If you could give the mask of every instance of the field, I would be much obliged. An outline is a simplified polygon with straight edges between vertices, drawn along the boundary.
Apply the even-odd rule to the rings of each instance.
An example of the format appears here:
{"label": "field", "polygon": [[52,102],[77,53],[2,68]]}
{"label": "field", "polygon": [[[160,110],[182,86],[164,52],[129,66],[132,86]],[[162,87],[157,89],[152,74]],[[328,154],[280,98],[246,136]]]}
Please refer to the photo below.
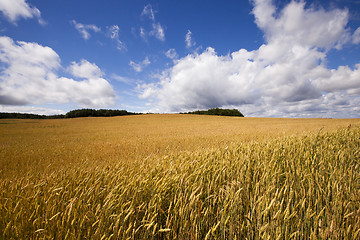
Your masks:
{"label": "field", "polygon": [[155,114],[104,118],[91,118],[44,120],[24,120],[6,119],[0,121],[0,239],[355,239],[360,237],[360,119],[288,119],[244,118],[188,115],[159,115]]}

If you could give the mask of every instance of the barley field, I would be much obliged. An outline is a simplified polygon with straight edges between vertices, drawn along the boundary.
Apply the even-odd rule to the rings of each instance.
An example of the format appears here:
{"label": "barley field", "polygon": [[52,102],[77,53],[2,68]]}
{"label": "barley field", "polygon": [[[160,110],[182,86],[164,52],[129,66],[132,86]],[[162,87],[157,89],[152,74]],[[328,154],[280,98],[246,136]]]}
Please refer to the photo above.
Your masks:
{"label": "barley field", "polygon": [[360,119],[300,119],[244,118],[171,114],[156,114],[103,118],[94,118],[35,120],[0,119],[0,239],[360,239]]}

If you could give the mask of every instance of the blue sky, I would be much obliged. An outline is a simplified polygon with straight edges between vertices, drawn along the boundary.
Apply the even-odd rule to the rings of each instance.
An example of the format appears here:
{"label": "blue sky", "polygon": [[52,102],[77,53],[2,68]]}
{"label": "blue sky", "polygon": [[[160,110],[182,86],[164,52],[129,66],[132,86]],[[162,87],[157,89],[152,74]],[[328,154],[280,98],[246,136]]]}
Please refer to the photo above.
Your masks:
{"label": "blue sky", "polygon": [[123,109],[136,112],[180,112],[218,107],[239,109],[245,116],[268,117],[334,117],[339,118],[360,117],[360,0],[301,1],[259,0],[247,1],[233,0],[183,1],[167,0],[157,1],[123,0],[90,1],[30,0],[0,0],[0,112],[28,112],[42,114],[56,114],[79,108],[100,108]]}

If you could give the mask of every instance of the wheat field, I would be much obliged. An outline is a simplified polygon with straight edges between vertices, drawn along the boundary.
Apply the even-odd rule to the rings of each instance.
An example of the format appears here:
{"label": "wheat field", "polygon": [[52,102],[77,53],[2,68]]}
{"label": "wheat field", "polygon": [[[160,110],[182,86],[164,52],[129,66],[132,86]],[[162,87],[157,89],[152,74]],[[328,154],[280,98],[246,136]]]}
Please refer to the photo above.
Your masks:
{"label": "wheat field", "polygon": [[93,118],[38,120],[0,120],[0,239],[356,239],[360,237],[360,119],[299,119],[243,118],[170,114],[155,114],[104,118]]}

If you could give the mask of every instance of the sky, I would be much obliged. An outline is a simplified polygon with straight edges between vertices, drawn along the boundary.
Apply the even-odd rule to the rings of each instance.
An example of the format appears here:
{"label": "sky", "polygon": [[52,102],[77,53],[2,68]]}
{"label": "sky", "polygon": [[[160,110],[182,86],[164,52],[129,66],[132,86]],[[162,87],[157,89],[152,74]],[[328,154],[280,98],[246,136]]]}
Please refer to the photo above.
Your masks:
{"label": "sky", "polygon": [[57,0],[0,0],[0,112],[19,112],[51,115],[62,114],[74,109],[86,108],[101,109],[123,109],[134,112],[171,113],[207,109],[216,107],[238,109],[247,117],[360,118],[360,0],[200,0],[196,1],[160,0],[156,1],[134,0],[106,0],[102,1],[82,0],[71,1]]}

